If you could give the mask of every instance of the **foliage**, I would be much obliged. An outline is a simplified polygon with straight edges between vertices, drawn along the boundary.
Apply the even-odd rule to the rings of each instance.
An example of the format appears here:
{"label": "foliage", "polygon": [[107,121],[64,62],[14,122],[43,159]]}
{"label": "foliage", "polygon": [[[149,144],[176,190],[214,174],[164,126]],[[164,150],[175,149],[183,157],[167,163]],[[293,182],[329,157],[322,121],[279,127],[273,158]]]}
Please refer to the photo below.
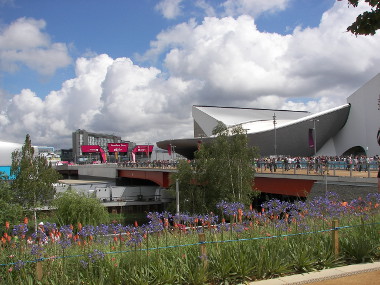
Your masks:
{"label": "foliage", "polygon": [[11,175],[15,177],[15,178],[11,185],[14,195],[15,201],[26,208],[34,208],[41,205],[45,205],[53,199],[55,192],[53,184],[57,182],[61,177],[59,173],[49,165],[46,159],[42,157],[34,155],[34,149],[31,143],[30,136],[26,134],[25,142],[20,152],[18,149],[12,153]]}
{"label": "foliage", "polygon": [[58,194],[57,198],[53,202],[53,206],[56,207],[55,213],[59,221],[59,224],[63,225],[68,224],[77,225],[78,223],[91,225],[95,225],[109,221],[108,213],[105,208],[102,204],[97,198],[93,197],[88,197],[83,194],[77,193],[70,189],[65,192]]}
{"label": "foliage", "polygon": [[[174,181],[178,179],[179,183],[180,195],[179,194],[180,200],[180,210],[184,212],[197,213],[203,212],[207,212],[207,208],[204,202],[205,200],[205,192],[202,187],[202,186],[197,183],[195,183],[196,179],[196,174],[194,171],[192,164],[185,160],[180,160],[177,169],[177,173],[174,173],[171,177]],[[172,192],[172,196],[175,197],[175,182],[171,187]],[[175,211],[174,208],[169,210]]]}
{"label": "foliage", "polygon": [[[351,24],[346,30],[356,35],[375,35],[377,30],[380,29],[380,0],[365,0],[371,8],[371,10],[363,12],[362,14],[358,15],[354,23]],[[348,0],[349,4],[355,7],[358,7],[359,0]]]}
{"label": "foliage", "polygon": [[[58,227],[54,224],[45,223],[45,232],[25,233],[27,224],[13,225],[12,236],[18,235],[18,239],[2,239],[0,261],[0,284],[232,284],[239,284],[302,272],[314,271],[356,262],[379,260],[380,194],[373,194],[341,204],[339,197],[331,195],[296,204],[278,201],[270,201],[264,205],[265,210],[261,212],[236,207],[236,203],[223,203],[223,214],[235,215],[242,209],[242,219],[229,224],[211,215],[197,215],[161,213],[148,213],[149,223],[141,226],[124,226],[114,223],[107,225],[103,224],[96,226],[85,225],[77,230],[67,225]],[[333,255],[332,244],[332,222],[335,218],[339,220],[339,234],[342,250],[338,256]],[[36,280],[36,261],[42,264],[43,276],[41,281]],[[200,243],[199,234],[205,235],[205,243]],[[172,220],[173,226],[166,222]]]}
{"label": "foliage", "polygon": [[246,133],[240,125],[230,129],[220,121],[213,132],[216,137],[209,142],[200,144],[199,149],[195,154],[195,161],[191,164],[184,161],[179,164],[178,169],[178,173],[173,175],[173,181],[178,178],[180,185],[180,208],[182,211],[197,212],[209,212],[214,210],[217,203],[222,200],[229,201],[235,201],[247,204],[251,203],[253,194],[255,193],[252,189],[254,176],[253,161],[257,154],[256,149],[248,146],[248,139]]}
{"label": "foliage", "polygon": [[13,203],[13,196],[12,191],[10,187],[10,185],[6,180],[5,182],[6,176],[4,175],[2,176],[0,172],[0,225],[5,225],[6,222],[9,222],[13,224],[19,222],[19,220],[22,215],[22,207],[17,204]]}

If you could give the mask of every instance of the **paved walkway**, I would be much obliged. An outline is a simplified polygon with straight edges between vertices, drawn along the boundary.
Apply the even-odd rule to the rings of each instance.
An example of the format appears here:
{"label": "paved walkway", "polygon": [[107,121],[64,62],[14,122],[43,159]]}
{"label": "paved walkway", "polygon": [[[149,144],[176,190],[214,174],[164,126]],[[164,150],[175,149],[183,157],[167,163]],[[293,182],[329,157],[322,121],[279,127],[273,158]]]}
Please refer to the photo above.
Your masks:
{"label": "paved walkway", "polygon": [[358,264],[328,269],[316,272],[288,276],[267,280],[257,281],[249,283],[251,285],[299,285],[303,284],[322,285],[359,285],[363,284],[368,285],[380,285],[380,262],[373,262],[375,263]]}

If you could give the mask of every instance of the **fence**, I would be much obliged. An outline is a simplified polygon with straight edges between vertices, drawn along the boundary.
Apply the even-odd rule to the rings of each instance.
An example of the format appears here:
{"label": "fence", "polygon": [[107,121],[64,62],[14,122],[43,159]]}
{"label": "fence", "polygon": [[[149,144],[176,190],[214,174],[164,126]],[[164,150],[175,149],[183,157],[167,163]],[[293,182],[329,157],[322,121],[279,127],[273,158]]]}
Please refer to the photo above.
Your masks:
{"label": "fence", "polygon": [[380,165],[378,161],[374,161],[370,163],[357,163],[349,164],[344,161],[329,161],[326,163],[319,163],[303,161],[299,162],[284,163],[283,161],[276,161],[275,163],[267,161],[257,161],[254,165],[256,172],[261,173],[286,174],[318,175],[337,176],[362,177],[377,177],[377,175]]}

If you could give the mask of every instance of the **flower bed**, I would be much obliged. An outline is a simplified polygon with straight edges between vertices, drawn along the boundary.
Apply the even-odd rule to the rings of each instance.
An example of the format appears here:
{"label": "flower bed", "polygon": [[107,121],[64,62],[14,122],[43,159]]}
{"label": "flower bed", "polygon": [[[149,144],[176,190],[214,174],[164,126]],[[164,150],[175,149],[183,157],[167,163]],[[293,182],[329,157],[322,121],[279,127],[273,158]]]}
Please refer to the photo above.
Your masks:
{"label": "flower bed", "polygon": [[[237,284],[245,281],[262,279],[338,266],[344,264],[364,262],[380,259],[380,218],[379,214],[380,194],[373,194],[348,202],[343,202],[335,195],[330,193],[327,197],[319,197],[311,201],[292,204],[274,199],[263,204],[263,211],[257,212],[238,203],[219,202],[220,214],[196,215],[161,213],[148,213],[150,222],[141,226],[114,224],[96,226],[68,225],[59,226],[47,223],[36,232],[30,233],[27,222],[17,225],[6,225],[1,241],[0,268],[1,272],[0,283],[9,284],[199,284]],[[333,225],[333,221],[339,221],[339,226]],[[338,248],[334,242],[339,241]]]}

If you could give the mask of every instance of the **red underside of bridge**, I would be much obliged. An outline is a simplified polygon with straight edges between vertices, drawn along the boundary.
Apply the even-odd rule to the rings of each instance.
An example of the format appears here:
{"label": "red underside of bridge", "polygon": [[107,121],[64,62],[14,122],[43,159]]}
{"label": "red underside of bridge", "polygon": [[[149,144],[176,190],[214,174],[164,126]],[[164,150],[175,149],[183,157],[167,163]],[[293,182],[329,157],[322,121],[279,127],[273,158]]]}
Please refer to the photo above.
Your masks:
{"label": "red underside of bridge", "polygon": [[[278,178],[270,177],[255,177],[254,182],[254,188],[262,192],[267,193],[285,195],[301,197],[307,197],[310,192],[314,182],[313,180],[297,179]],[[118,177],[132,178],[137,179],[149,180],[156,183],[162,187],[167,188],[170,186],[170,181],[169,172],[161,171],[137,170],[118,170]]]}
{"label": "red underside of bridge", "polygon": [[122,177],[138,179],[150,180],[156,183],[162,187],[167,188],[170,186],[170,182],[169,177],[170,173],[169,172],[159,171],[137,170],[118,170],[118,177]]}
{"label": "red underside of bridge", "polygon": [[293,179],[266,177],[255,177],[254,182],[254,188],[262,192],[268,193],[285,195],[301,197],[307,197],[311,190],[314,184],[315,180]]}

